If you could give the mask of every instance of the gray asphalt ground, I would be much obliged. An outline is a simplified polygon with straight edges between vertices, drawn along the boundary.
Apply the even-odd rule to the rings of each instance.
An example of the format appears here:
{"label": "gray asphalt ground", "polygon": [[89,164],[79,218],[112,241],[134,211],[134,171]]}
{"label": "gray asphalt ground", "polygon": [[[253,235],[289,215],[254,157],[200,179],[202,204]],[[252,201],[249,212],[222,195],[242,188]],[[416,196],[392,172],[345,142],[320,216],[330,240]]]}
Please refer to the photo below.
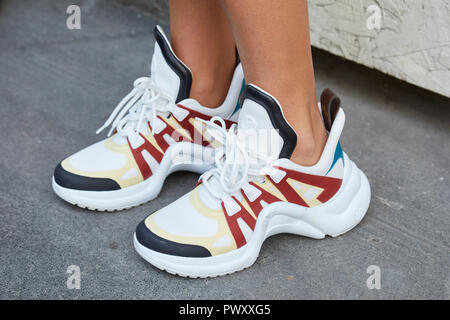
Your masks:
{"label": "gray asphalt ground", "polygon": [[[64,157],[100,139],[95,133],[120,99],[130,91],[133,79],[148,73],[153,44],[152,29],[156,23],[168,24],[165,13],[155,11],[151,13],[112,1],[75,1],[82,7],[82,29],[71,31],[66,28],[66,8],[73,1],[0,1],[0,128],[2,133],[0,159],[0,299],[30,298],[35,299],[173,299],[177,298],[198,299],[301,299],[450,298],[450,221],[449,216],[450,100],[320,51],[313,50],[318,90],[329,87],[341,95],[348,120],[342,139],[343,148],[366,173],[371,183],[373,196],[369,212],[358,228],[340,237],[316,240],[288,235],[278,235],[267,240],[255,265],[247,270],[226,277],[198,280],[176,277],[153,268],[136,254],[132,245],[132,235],[136,225],[147,215],[178,198],[194,186],[198,175],[187,173],[176,173],[169,177],[159,198],[135,209],[114,213],[95,213],[74,207],[60,200],[52,191],[50,181],[54,167]],[[66,286],[68,265],[78,265],[81,269],[81,290],[69,290]],[[369,265],[378,265],[381,271],[381,290],[369,290],[366,285]]]}

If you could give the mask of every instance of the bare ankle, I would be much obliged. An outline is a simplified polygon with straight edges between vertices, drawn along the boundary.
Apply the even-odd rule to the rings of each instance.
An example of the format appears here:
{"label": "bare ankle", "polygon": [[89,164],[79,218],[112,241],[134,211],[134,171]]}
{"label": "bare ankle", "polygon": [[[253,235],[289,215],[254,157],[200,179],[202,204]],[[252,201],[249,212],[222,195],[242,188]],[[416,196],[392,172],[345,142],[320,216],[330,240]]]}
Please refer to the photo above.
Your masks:
{"label": "bare ankle", "polygon": [[232,72],[226,72],[222,71],[215,74],[214,72],[207,72],[194,74],[193,81],[190,94],[191,98],[195,99],[201,104],[206,107],[215,108],[221,105],[225,99],[229,88],[232,76]]}
{"label": "bare ankle", "polygon": [[210,54],[200,51],[196,47],[192,48],[188,42],[185,46],[175,47],[179,51],[174,51],[177,55],[191,70],[193,79],[190,93],[190,97],[197,100],[202,105],[211,108],[215,108],[221,105],[225,99],[229,88],[236,65],[236,54],[234,46],[230,49],[221,51],[218,55],[210,51]]}
{"label": "bare ankle", "polygon": [[294,124],[291,122],[297,134],[297,145],[291,157],[291,160],[296,163],[305,166],[313,166],[319,161],[326,143],[328,137],[321,117],[316,104],[311,111],[309,119],[305,120],[309,116],[303,116],[301,121],[295,121]]}
{"label": "bare ankle", "polygon": [[305,166],[312,166],[316,164],[319,160],[321,156],[326,140],[326,138],[324,142],[322,138],[318,138],[314,141],[312,138],[301,140],[295,149],[290,159],[295,163]]}

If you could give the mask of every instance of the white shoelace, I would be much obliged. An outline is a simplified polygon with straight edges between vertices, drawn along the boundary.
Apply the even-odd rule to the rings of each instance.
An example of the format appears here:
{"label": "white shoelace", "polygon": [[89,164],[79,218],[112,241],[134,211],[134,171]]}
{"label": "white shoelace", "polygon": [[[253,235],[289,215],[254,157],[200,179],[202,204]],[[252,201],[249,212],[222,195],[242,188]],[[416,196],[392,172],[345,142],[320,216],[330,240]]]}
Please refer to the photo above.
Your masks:
{"label": "white shoelace", "polygon": [[[153,133],[158,113],[171,112],[176,108],[174,98],[158,89],[150,77],[140,77],[134,81],[132,91],[123,98],[113,111],[102,127],[97,130],[97,134],[104,130],[107,126],[112,125],[108,133],[108,138],[116,129],[118,134],[135,139],[138,135],[145,120],[149,120]],[[164,105],[161,103],[168,102]]]}
{"label": "white shoelace", "polygon": [[[273,174],[275,169],[272,165],[273,159],[264,154],[253,151],[246,145],[244,137],[239,133],[235,123],[227,131],[225,121],[219,117],[214,117],[209,121],[199,120],[206,124],[206,128],[209,134],[224,146],[216,149],[215,160],[216,167],[204,173],[200,178],[202,182],[211,195],[219,199],[225,200],[230,198],[230,195],[239,190],[247,185],[250,179],[263,176]],[[218,178],[221,190],[216,191],[209,181],[213,177]]]}

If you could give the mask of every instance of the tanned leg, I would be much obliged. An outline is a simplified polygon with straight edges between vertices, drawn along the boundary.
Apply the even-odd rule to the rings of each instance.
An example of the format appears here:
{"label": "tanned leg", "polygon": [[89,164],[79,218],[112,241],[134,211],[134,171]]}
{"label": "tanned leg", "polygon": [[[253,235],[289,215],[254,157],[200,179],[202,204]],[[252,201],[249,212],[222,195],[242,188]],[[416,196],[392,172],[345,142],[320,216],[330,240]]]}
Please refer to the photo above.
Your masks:
{"label": "tanned leg", "polygon": [[298,135],[298,144],[290,160],[302,165],[314,165],[319,159],[327,139],[327,135],[317,106],[312,59],[310,44],[307,0],[285,0],[281,1],[265,0],[247,0],[243,1],[229,0],[220,0],[230,21],[243,66],[246,82],[255,84],[276,97],[282,105],[285,116]]}
{"label": "tanned leg", "polygon": [[191,97],[198,100],[202,105],[213,108],[219,106],[225,98],[229,87],[236,64],[236,52],[234,38],[228,21],[218,0],[170,0],[170,23],[171,43],[175,53],[191,70],[193,74],[193,81],[191,89]]}

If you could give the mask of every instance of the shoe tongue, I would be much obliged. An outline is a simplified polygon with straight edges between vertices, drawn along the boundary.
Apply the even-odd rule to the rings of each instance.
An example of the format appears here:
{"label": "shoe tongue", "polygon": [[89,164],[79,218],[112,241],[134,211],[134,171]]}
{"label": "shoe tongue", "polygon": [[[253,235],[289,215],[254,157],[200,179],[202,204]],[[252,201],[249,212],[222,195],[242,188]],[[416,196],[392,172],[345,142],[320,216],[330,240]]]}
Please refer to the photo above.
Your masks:
{"label": "shoe tongue", "polygon": [[178,102],[189,97],[192,80],[192,74],[188,67],[175,55],[169,42],[161,27],[157,25],[154,30],[155,43],[154,52],[151,65],[151,76],[159,89],[164,92],[170,95]]}
{"label": "shoe tongue", "polygon": [[239,133],[245,138],[249,149],[265,155],[274,159],[290,157],[297,143],[297,136],[292,128],[285,119],[279,102],[272,96],[255,85],[249,84],[240,98],[242,107],[239,115],[238,124]]}

